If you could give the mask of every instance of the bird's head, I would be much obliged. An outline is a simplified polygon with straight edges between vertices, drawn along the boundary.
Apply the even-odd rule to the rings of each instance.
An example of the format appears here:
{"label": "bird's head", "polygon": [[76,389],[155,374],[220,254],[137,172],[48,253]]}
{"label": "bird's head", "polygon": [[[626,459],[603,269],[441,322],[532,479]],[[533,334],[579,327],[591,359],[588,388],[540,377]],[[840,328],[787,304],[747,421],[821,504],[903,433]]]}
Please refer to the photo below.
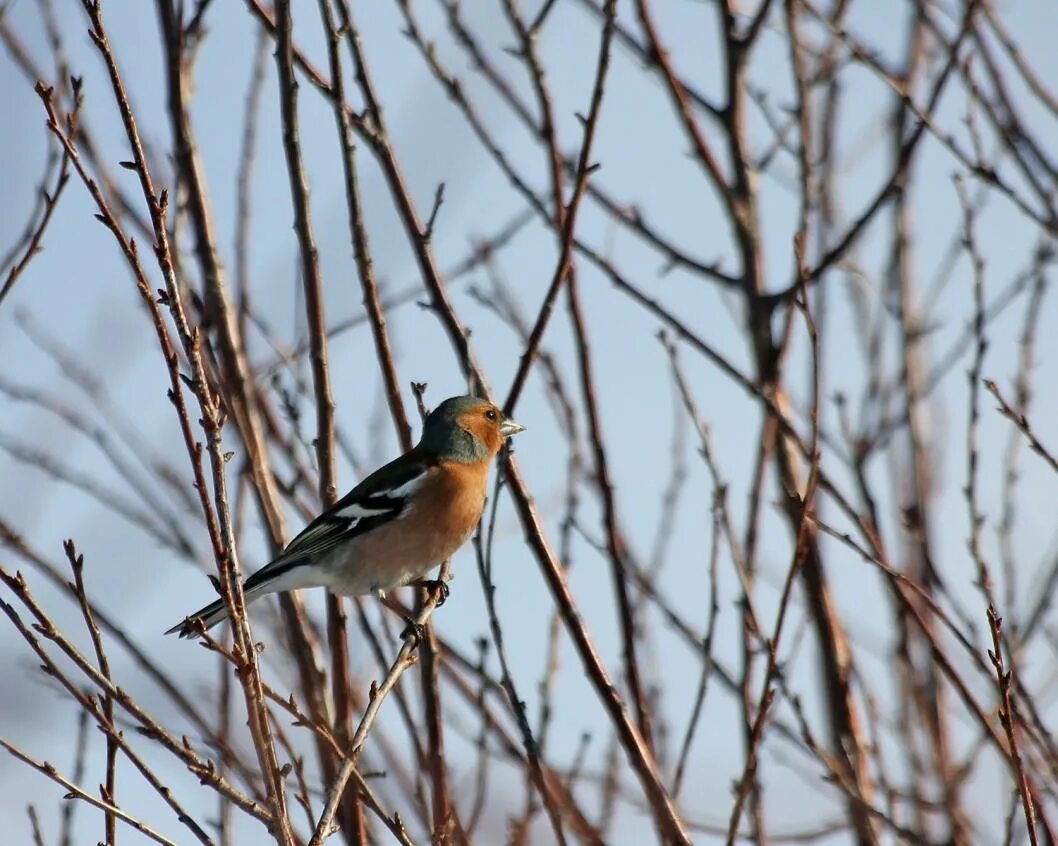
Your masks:
{"label": "bird's head", "polygon": [[445,400],[427,416],[419,446],[433,454],[455,461],[472,462],[490,459],[498,453],[507,437],[522,431],[525,427],[506,417],[501,409],[486,400],[471,396],[457,396]]}

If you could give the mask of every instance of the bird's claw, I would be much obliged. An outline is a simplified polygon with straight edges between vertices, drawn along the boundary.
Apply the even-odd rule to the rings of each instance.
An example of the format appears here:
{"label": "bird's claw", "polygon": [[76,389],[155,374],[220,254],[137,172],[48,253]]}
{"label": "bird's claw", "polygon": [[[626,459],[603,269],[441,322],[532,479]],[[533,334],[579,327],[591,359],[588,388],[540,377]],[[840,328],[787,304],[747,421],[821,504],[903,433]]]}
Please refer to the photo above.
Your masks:
{"label": "bird's claw", "polygon": [[432,596],[437,593],[438,597],[436,607],[442,606],[449,597],[450,589],[446,581],[439,579],[433,580],[421,580],[418,584]]}
{"label": "bird's claw", "polygon": [[425,639],[425,629],[424,625],[409,617],[405,619],[406,624],[399,637],[403,640],[411,639],[415,645],[422,643]]}
{"label": "bird's claw", "polygon": [[[436,597],[436,607],[442,606],[449,596],[449,588],[446,582],[440,579],[434,580],[423,579],[417,582],[418,586],[427,591],[431,598]],[[404,620],[406,624],[400,635],[402,640],[413,639],[415,643],[422,643],[425,638],[425,626],[410,617],[405,617]]]}

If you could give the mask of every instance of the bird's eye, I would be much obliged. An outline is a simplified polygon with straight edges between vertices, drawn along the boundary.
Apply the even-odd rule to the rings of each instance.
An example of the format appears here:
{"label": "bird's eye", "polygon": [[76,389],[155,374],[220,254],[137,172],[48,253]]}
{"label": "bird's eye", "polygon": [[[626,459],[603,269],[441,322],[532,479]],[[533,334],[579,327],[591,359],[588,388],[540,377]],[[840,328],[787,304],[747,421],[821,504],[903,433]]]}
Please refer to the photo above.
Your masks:
{"label": "bird's eye", "polygon": [[497,420],[497,415],[496,411],[492,409],[488,409],[485,413],[485,417],[490,420],[493,421]]}

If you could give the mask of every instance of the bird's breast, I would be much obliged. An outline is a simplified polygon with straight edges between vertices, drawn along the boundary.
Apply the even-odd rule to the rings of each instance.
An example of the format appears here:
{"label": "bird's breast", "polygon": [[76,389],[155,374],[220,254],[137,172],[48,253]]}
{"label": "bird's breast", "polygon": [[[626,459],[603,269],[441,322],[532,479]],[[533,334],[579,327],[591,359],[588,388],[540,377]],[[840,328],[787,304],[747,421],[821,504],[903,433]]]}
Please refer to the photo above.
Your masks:
{"label": "bird's breast", "polygon": [[433,568],[453,555],[469,538],[480,519],[484,505],[488,467],[482,472],[472,465],[442,465],[431,470],[430,476],[415,493],[398,517],[357,538],[350,551],[350,561],[335,569],[332,589],[342,594],[353,595],[392,589],[423,577]]}

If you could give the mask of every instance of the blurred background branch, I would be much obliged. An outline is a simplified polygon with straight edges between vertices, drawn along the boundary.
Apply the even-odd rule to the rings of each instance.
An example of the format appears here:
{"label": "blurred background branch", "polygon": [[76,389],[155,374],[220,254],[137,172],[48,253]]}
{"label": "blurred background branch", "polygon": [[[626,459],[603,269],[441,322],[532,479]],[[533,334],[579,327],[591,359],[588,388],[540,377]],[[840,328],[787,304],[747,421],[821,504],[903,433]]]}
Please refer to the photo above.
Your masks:
{"label": "blurred background branch", "polygon": [[[310,843],[1054,843],[1058,807],[1056,555],[1058,311],[1050,294],[1057,231],[1058,21],[1046,3],[951,2],[560,0],[220,3],[17,0],[0,8],[0,72],[6,166],[0,223],[0,602],[4,615],[0,788],[11,842]],[[452,596],[342,600],[313,590],[244,608],[240,580],[274,556],[294,530],[418,436],[419,411],[467,390],[505,403],[530,430],[502,459],[476,540],[446,565]],[[179,643],[160,632],[215,587],[233,610],[231,626]],[[399,615],[419,620],[424,637],[399,636]]]}

